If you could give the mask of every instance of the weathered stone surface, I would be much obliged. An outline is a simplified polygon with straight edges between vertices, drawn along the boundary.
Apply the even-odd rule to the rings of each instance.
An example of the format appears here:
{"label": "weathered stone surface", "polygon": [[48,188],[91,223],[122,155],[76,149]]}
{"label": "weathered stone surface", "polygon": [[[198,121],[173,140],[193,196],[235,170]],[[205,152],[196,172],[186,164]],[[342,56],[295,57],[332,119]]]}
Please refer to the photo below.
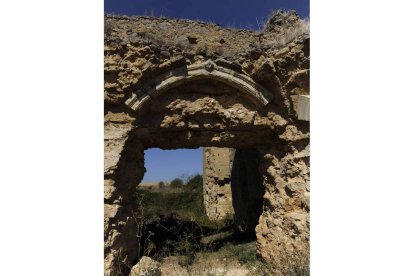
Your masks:
{"label": "weathered stone surface", "polygon": [[299,97],[297,111],[299,121],[300,120],[310,121],[310,97],[305,95],[300,95]]}
{"label": "weathered stone surface", "polygon": [[291,151],[282,152],[277,147],[272,150],[267,149],[262,151],[263,157],[263,161],[261,167],[264,177],[264,183],[266,191],[264,197],[263,213],[256,228],[258,252],[266,260],[278,271],[278,266],[283,265],[285,257],[292,253],[292,258],[299,256],[302,258],[309,258],[309,194],[306,187],[309,183],[309,166],[305,165],[310,157],[300,152],[295,153]]}
{"label": "weathered stone surface", "polygon": [[151,100],[151,98],[158,97],[167,91],[170,91],[174,88],[199,79],[207,79],[216,80],[236,89],[244,96],[250,98],[252,102],[262,107],[268,104],[272,100],[273,95],[263,87],[255,82],[248,76],[244,74],[240,74],[236,72],[220,66],[208,59],[206,62],[178,68],[172,70],[155,78],[145,87],[141,89],[139,94],[134,93],[125,103],[131,108],[136,111],[143,108],[145,104]]}
{"label": "weathered stone surface", "polygon": [[[291,29],[306,27],[301,20],[291,13],[286,15],[276,15],[262,33],[241,30],[223,29],[216,25],[207,23],[159,18],[106,16],[105,21],[105,82],[104,86],[105,112],[105,195],[105,276],[128,275],[132,262],[138,258],[133,196],[136,186],[145,174],[144,149],[156,147],[167,149],[208,147],[235,148],[241,154],[250,150],[256,152],[258,158],[241,158],[240,164],[256,161],[263,191],[262,196],[247,198],[244,214],[254,209],[254,218],[246,220],[250,229],[256,222],[257,252],[262,258],[272,264],[276,275],[281,275],[286,259],[300,255],[309,258],[309,122],[298,120],[296,112],[298,96],[309,95],[309,35],[300,31],[296,37],[291,37]],[[240,173],[239,183],[245,182],[249,175]],[[241,199],[246,196],[246,192],[240,192]],[[247,184],[238,187],[251,187]]]}
{"label": "weathered stone surface", "polygon": [[230,183],[232,163],[233,163],[234,149],[228,148],[223,148],[209,147],[203,149],[203,160],[204,158],[203,167],[203,180],[204,202],[205,209],[208,217],[213,220],[218,220],[223,219],[234,214],[232,203],[232,192]]}
{"label": "weathered stone surface", "polygon": [[300,17],[293,11],[283,12],[285,11],[278,11],[274,12],[273,16],[268,19],[265,30],[269,32],[271,31],[275,33],[281,33],[286,32],[286,30],[300,21]]}
{"label": "weathered stone surface", "polygon": [[148,257],[144,256],[140,259],[139,263],[132,267],[131,271],[129,275],[130,276],[161,276],[161,271],[160,266],[161,266],[159,262],[155,261]]}

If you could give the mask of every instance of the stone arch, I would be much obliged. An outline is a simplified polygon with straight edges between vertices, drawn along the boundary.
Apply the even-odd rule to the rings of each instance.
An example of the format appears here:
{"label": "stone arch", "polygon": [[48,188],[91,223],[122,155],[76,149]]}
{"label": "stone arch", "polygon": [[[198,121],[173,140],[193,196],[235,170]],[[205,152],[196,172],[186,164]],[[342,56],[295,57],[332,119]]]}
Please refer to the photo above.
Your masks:
{"label": "stone arch", "polygon": [[[157,147],[162,149],[193,148],[201,146],[231,147],[244,150],[255,149],[260,161],[258,171],[263,178],[264,189],[262,214],[255,229],[258,254],[277,270],[286,260],[286,252],[308,254],[309,227],[309,122],[297,120],[294,107],[298,96],[309,94],[309,82],[307,78],[309,65],[308,40],[297,40],[284,49],[264,48],[259,52],[252,49],[244,53],[239,49],[235,49],[234,63],[224,60],[224,55],[208,56],[215,60],[199,61],[207,57],[167,48],[168,58],[159,52],[158,44],[137,41],[118,45],[112,35],[105,45],[105,207],[105,276],[119,276],[118,263],[137,259],[135,220],[132,211],[134,204],[133,195],[138,181],[145,173],[144,159],[145,149]],[[229,36],[229,41],[244,41],[235,45],[252,45],[244,40],[252,35],[238,32]],[[220,96],[213,93],[214,87],[230,89],[222,97],[227,102],[232,101],[230,105],[220,104]],[[202,98],[218,102],[212,109]],[[181,108],[168,104],[168,101],[184,103]],[[197,89],[200,83],[208,84],[206,90]],[[122,26],[116,30],[116,37],[121,33]],[[247,74],[237,62],[242,62]],[[217,33],[214,37],[221,37],[222,33]],[[148,23],[146,18],[141,25]]]}
{"label": "stone arch", "polygon": [[[258,164],[257,172],[262,178],[263,190],[253,193],[261,196],[262,200],[252,202],[258,197],[248,197],[249,204],[239,207],[244,210],[240,225],[255,229],[258,251],[261,257],[270,263],[274,260],[281,259],[284,253],[281,238],[287,240],[288,246],[293,246],[299,252],[308,250],[299,248],[306,243],[309,235],[308,213],[309,209],[308,196],[309,192],[308,135],[300,130],[307,129],[306,123],[285,119],[283,112],[272,100],[273,95],[246,75],[208,61],[203,63],[181,67],[160,75],[146,83],[143,88],[126,101],[126,105],[134,111],[128,113],[129,121],[125,119],[113,118],[113,123],[108,123],[108,140],[111,141],[114,154],[108,157],[106,182],[105,215],[106,219],[105,238],[105,263],[107,276],[115,276],[121,259],[133,263],[138,256],[135,224],[133,195],[138,181],[143,177],[145,171],[144,160],[144,150],[151,148],[171,149],[205,147],[211,146],[236,148],[247,160],[239,160],[243,163],[253,160],[247,156],[253,150]],[[202,98],[220,101],[218,94],[209,93],[209,89],[214,90],[215,82],[231,87],[231,92],[224,97],[227,102],[232,101],[230,105],[217,105],[220,109],[206,104],[194,108],[194,103]],[[208,89],[202,93],[191,95],[187,87],[197,86],[199,81],[208,81]],[[179,109],[174,109],[170,101],[187,102]],[[206,125],[213,116],[217,119],[214,124]],[[153,105],[161,105],[163,109],[154,111]],[[242,193],[251,193],[253,189],[246,189]],[[190,109],[203,114],[190,113]],[[252,208],[261,210],[252,213]],[[246,217],[245,212],[254,216]],[[231,110],[237,105],[239,109]],[[246,177],[243,173],[239,178]],[[254,206],[255,202],[261,206]],[[130,110],[124,106],[124,110]],[[197,122],[190,124],[192,120]]]}
{"label": "stone arch", "polygon": [[171,89],[192,81],[204,79],[216,80],[232,87],[240,91],[242,95],[261,108],[269,104],[272,100],[274,95],[247,75],[243,73],[221,66],[210,60],[209,60],[202,63],[179,67],[156,77],[149,83],[145,85],[142,89],[133,94],[130,98],[126,100],[125,104],[135,111],[141,109],[154,97],[159,96]]}

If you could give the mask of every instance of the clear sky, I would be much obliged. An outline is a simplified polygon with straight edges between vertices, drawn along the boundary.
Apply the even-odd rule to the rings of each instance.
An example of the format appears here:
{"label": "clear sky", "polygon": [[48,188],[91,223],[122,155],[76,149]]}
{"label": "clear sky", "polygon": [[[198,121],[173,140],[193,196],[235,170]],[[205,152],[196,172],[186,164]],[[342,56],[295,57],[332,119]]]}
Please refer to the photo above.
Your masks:
{"label": "clear sky", "polygon": [[[119,15],[149,15],[179,18],[195,19],[214,22],[224,27],[248,28],[257,30],[260,23],[265,22],[272,10],[283,9],[287,10],[294,9],[302,18],[309,17],[309,0],[104,0],[104,5],[105,13],[113,13]],[[188,175],[198,173],[202,173],[202,148],[195,150],[182,149],[165,151],[158,149],[150,149],[145,152],[145,164],[147,171],[142,182],[169,181],[184,174]]]}
{"label": "clear sky", "polygon": [[113,13],[119,15],[149,15],[193,19],[199,19],[205,21],[212,21],[224,27],[230,26],[237,28],[245,28],[258,29],[257,21],[261,22],[266,20],[272,10],[283,9],[295,9],[301,18],[309,17],[309,0],[104,0],[104,5],[105,13]]}
{"label": "clear sky", "polygon": [[202,147],[197,149],[185,149],[171,150],[151,149],[145,150],[145,166],[147,171],[142,182],[147,182],[170,181],[177,177],[186,176],[198,173],[202,174],[203,167],[202,152]]}

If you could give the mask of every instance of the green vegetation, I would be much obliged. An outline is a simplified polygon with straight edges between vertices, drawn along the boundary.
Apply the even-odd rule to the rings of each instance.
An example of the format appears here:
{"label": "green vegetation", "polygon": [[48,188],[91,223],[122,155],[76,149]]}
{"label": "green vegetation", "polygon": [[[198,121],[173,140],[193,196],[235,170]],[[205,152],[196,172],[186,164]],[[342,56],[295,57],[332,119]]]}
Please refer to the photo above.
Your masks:
{"label": "green vegetation", "polygon": [[136,201],[142,205],[144,219],[148,220],[153,218],[167,216],[172,214],[177,215],[182,221],[191,221],[196,223],[201,227],[206,227],[218,229],[228,226],[232,223],[231,219],[227,219],[218,222],[209,220],[205,212],[203,200],[203,182],[201,174],[197,174],[189,178],[185,184],[183,180],[178,178],[173,180],[168,187],[159,183],[159,187],[163,186],[165,189],[155,190],[136,190]]}
{"label": "green vegetation", "polygon": [[171,181],[170,186],[170,187],[175,189],[178,188],[182,188],[184,184],[183,180],[179,178],[175,178],[175,179]]}
{"label": "green vegetation", "polygon": [[203,179],[201,175],[199,174],[197,174],[195,175],[189,179],[186,185],[186,188],[190,190],[195,190],[200,189],[201,186],[201,190],[202,192]]}
{"label": "green vegetation", "polygon": [[[256,250],[255,241],[244,239],[236,236],[232,228],[233,222],[231,217],[221,221],[210,221],[205,212],[203,201],[203,180],[201,175],[190,176],[186,181],[181,180],[172,182],[183,184],[167,185],[158,184],[161,189],[137,189],[136,198],[139,209],[137,213],[137,224],[140,230],[140,254],[148,256],[162,262],[164,258],[172,256],[176,257],[180,266],[188,270],[188,275],[220,275],[215,273],[206,273],[214,268],[219,260],[221,265],[233,265],[237,263],[251,270],[251,275],[270,275],[268,267],[256,258]],[[206,267],[202,266],[202,273],[196,273],[192,270],[200,269],[200,264],[210,264]]]}

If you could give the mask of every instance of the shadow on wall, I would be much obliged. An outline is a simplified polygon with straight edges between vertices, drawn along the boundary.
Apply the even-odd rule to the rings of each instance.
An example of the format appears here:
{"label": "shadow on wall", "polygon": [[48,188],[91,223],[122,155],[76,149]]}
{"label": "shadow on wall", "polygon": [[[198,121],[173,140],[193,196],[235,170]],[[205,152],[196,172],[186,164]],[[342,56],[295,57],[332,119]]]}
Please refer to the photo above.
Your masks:
{"label": "shadow on wall", "polygon": [[258,151],[254,149],[238,149],[235,153],[231,174],[231,178],[232,200],[235,213],[234,218],[235,228],[240,232],[248,236],[255,235],[255,229],[263,210],[263,196],[265,192],[262,176],[259,171],[259,165],[260,157]]}

